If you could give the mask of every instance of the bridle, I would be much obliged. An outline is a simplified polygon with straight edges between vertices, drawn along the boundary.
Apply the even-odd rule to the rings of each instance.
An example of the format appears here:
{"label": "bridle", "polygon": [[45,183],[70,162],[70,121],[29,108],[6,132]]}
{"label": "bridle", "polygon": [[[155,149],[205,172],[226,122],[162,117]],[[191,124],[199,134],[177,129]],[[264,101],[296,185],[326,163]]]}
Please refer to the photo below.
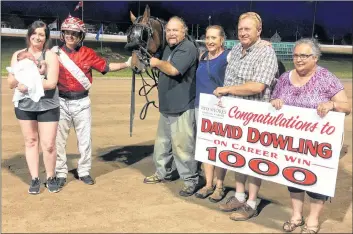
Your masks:
{"label": "bridle", "polygon": [[148,48],[149,43],[153,38],[154,29],[153,29],[151,21],[157,21],[161,27],[162,35],[162,39],[161,44],[155,54],[157,54],[163,50],[166,42],[165,35],[165,26],[166,22],[158,18],[151,16],[146,24],[141,23],[143,16],[139,16],[129,28],[127,31],[127,45],[124,47],[135,52],[141,62],[147,67],[149,67],[149,59],[153,56],[148,52]]}
{"label": "bridle", "polygon": [[162,39],[161,44],[154,55],[161,56],[165,46],[166,41],[165,36],[165,26],[166,22],[160,19],[154,17],[150,17],[146,25],[141,23],[142,17],[143,16],[139,16],[129,28],[127,32],[127,43],[125,48],[132,50],[133,53],[135,53],[139,60],[145,67],[144,72],[152,79],[153,83],[149,84],[144,78],[141,71],[136,70],[139,68],[132,68],[133,72],[132,79],[131,100],[130,113],[130,136],[132,136],[133,121],[135,112],[135,86],[136,74],[140,75],[142,82],[142,86],[139,90],[138,94],[145,97],[146,103],[142,108],[139,116],[141,120],[145,119],[147,114],[148,108],[151,104],[156,108],[158,107],[155,101],[149,101],[148,95],[156,86],[158,90],[158,84],[159,70],[155,68],[150,68],[150,58],[152,58],[152,54],[148,51],[148,47],[150,40],[153,40],[153,36],[154,30],[151,21],[154,20],[160,24],[162,33]]}

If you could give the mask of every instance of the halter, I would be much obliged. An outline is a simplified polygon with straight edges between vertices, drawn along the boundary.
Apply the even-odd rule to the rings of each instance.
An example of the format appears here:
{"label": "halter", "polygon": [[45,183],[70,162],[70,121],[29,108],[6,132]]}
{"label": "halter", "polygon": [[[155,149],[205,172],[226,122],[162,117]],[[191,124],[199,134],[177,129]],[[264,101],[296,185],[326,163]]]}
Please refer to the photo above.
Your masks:
{"label": "halter", "polygon": [[141,22],[143,18],[143,16],[139,16],[128,29],[127,32],[127,40],[128,44],[132,43],[136,43],[136,45],[141,46],[142,46],[146,49],[147,46],[149,41],[152,37],[154,32],[151,22],[151,20],[152,20],[158,21],[162,28],[163,37],[162,44],[160,45],[164,46],[165,44],[165,28],[164,28],[166,23],[165,21],[158,18],[154,17],[151,16],[148,21],[147,24],[142,24]]}
{"label": "halter", "polygon": [[129,28],[127,32],[127,41],[128,43],[135,42],[142,46],[146,47],[148,45],[148,41],[149,41],[153,34],[153,30],[150,24],[150,22],[148,22],[148,25],[146,25],[139,23],[135,23],[131,26]]}
{"label": "halter", "polygon": [[[146,25],[145,24],[141,24],[142,16],[139,16],[129,28],[127,32],[127,45],[124,47],[133,51],[137,56],[140,62],[144,64],[146,68],[145,71],[148,76],[153,80],[153,84],[149,84],[143,77],[141,71],[139,74],[141,78],[142,82],[142,86],[139,90],[138,94],[145,97],[146,102],[141,111],[139,116],[141,120],[145,120],[149,106],[151,103],[154,107],[158,108],[157,104],[153,101],[149,101],[148,95],[152,90],[154,88],[158,86],[159,69],[153,68],[150,67],[150,59],[152,56],[148,51],[149,41],[153,39],[153,35],[154,31],[152,25],[151,20],[155,20],[160,24],[162,31],[162,39],[161,44],[157,50],[155,54],[161,54],[165,46],[166,41],[165,36],[165,26],[166,22],[158,18],[150,17]],[[133,70],[131,97],[130,122],[130,136],[132,136],[133,119],[135,111],[135,78],[136,72]]]}
{"label": "halter", "polygon": [[156,52],[156,53],[160,52],[164,49],[166,41],[165,36],[165,26],[166,22],[158,18],[151,16],[146,24],[141,23],[143,16],[139,16],[129,28],[127,31],[127,45],[124,47],[135,52],[142,63],[147,67],[149,66],[149,60],[152,56],[148,51],[147,45],[149,45],[149,41],[152,40],[153,35],[154,31],[152,25],[151,20],[155,20],[160,24],[162,31],[162,40],[161,44]]}

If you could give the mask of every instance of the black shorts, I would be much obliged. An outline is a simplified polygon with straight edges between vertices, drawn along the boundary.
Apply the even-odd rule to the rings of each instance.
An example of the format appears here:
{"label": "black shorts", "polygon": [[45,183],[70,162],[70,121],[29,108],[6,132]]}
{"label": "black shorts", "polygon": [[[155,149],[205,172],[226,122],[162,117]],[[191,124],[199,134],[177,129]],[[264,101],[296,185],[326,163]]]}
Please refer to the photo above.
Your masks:
{"label": "black shorts", "polygon": [[56,108],[44,111],[28,111],[20,110],[19,108],[15,108],[15,114],[18,120],[35,120],[39,122],[55,122],[59,121],[60,117],[60,107],[58,107]]}
{"label": "black shorts", "polygon": [[[305,192],[309,195],[308,196],[314,199],[325,201],[329,200],[328,199],[328,196],[316,193],[310,192],[311,191],[307,191]],[[297,188],[292,187],[288,187],[289,192],[296,193],[304,192],[305,191]]]}

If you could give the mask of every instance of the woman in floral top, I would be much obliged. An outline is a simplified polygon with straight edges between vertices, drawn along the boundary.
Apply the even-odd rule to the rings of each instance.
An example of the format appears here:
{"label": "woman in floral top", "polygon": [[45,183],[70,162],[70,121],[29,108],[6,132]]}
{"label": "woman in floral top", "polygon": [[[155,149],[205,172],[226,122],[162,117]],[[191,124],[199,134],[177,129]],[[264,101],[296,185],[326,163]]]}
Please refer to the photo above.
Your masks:
{"label": "woman in floral top", "polygon": [[[343,86],[337,77],[326,69],[317,65],[320,55],[320,48],[316,41],[309,39],[302,39],[297,41],[294,47],[293,56],[294,69],[285,73],[280,77],[271,97],[271,103],[276,109],[280,109],[284,105],[295,106],[299,107],[316,109],[319,116],[324,117],[330,111],[344,112],[348,115],[351,111],[351,107],[349,103]],[[296,227],[304,225],[304,221],[302,216],[304,200],[304,191],[296,188],[288,187],[290,193],[292,205],[292,216],[290,220],[284,223],[283,228],[285,232],[290,232],[295,231]],[[306,224],[302,230],[302,233],[317,233],[319,230],[319,216],[328,197],[323,195],[310,192],[307,192],[308,196],[311,197],[310,206],[310,213],[306,221]]]}

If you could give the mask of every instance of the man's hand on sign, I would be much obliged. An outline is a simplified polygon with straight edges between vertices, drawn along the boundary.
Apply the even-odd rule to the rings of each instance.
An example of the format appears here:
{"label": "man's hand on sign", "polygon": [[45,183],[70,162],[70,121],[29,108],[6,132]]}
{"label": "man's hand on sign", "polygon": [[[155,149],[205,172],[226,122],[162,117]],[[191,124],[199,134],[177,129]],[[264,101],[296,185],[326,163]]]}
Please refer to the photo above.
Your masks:
{"label": "man's hand on sign", "polygon": [[224,96],[228,94],[229,92],[229,87],[217,87],[213,92],[214,95],[218,97]]}
{"label": "man's hand on sign", "polygon": [[274,99],[269,102],[271,103],[274,108],[275,106],[276,111],[277,110],[281,109],[284,103],[283,102],[281,99]]}

